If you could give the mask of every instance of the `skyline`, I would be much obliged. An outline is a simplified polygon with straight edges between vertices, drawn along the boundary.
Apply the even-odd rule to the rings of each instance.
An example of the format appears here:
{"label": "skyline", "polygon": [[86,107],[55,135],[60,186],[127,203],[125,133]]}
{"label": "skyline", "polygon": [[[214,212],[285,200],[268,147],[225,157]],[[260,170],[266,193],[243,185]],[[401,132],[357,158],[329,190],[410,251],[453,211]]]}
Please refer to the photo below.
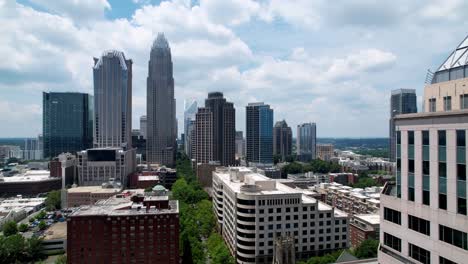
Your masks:
{"label": "skyline", "polygon": [[[250,102],[263,101],[275,110],[275,121],[285,119],[293,129],[299,123],[316,122],[318,137],[387,137],[391,89],[406,88],[416,89],[419,109],[427,68],[435,70],[467,34],[462,15],[466,3],[452,2],[444,4],[433,1],[423,7],[421,3],[379,4],[364,5],[365,0],[351,6],[344,2],[338,9],[301,0],[294,6],[279,2],[224,1],[220,2],[202,1],[188,5],[188,1],[175,1],[156,3],[145,1],[104,1],[76,5],[50,1],[32,0],[27,1],[0,1],[0,21],[8,26],[2,29],[4,63],[0,65],[0,105],[2,128],[0,137],[34,137],[42,131],[42,109],[41,92],[46,91],[92,93],[92,59],[111,49],[121,50],[134,61],[133,128],[139,128],[138,120],[146,111],[146,65],[151,44],[159,30],[165,33],[173,51],[175,90],[179,135],[183,127],[183,100],[196,99],[200,104],[209,92],[220,91],[236,106],[236,130],[245,131],[245,106]],[[150,2],[152,6],[133,3]],[[80,16],[70,15],[72,10]]]}

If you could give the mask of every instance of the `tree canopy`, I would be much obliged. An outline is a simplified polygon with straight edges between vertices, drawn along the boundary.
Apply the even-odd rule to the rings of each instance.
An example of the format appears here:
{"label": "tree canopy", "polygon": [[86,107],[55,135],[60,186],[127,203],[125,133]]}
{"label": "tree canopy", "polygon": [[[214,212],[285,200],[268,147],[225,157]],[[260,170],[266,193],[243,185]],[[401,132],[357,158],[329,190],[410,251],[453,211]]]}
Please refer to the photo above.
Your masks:
{"label": "tree canopy", "polygon": [[18,233],[18,229],[17,225],[15,221],[10,221],[6,223],[5,223],[3,227],[3,232],[4,236],[8,237],[12,235],[14,235]]}
{"label": "tree canopy", "polygon": [[45,202],[47,210],[56,210],[61,208],[61,191],[59,190],[54,190],[56,191],[52,191],[47,194],[46,200]]}
{"label": "tree canopy", "polygon": [[377,253],[379,242],[378,240],[369,239],[364,241],[354,250],[354,254],[357,258],[364,259],[369,258],[373,258],[377,257]]}
{"label": "tree canopy", "polygon": [[197,180],[194,172],[187,157],[182,154],[177,154],[177,180],[172,187],[172,198],[179,200],[180,224],[181,229],[180,234],[180,243],[183,263],[192,263],[201,264],[207,262],[207,257],[209,257],[212,263],[222,263],[217,261],[227,262],[227,264],[235,262],[230,254],[223,240],[217,240],[217,245],[216,247],[209,243],[215,229],[215,218],[212,207],[212,203],[209,199],[208,195],[201,187]]}

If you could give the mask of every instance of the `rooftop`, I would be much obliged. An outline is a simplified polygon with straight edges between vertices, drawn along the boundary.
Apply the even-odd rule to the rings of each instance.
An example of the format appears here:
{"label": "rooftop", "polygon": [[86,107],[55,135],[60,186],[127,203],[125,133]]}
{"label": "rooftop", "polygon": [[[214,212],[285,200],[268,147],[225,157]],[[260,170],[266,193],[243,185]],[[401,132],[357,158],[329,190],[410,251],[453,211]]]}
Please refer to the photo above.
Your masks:
{"label": "rooftop", "polygon": [[4,177],[0,176],[0,182],[29,182],[42,181],[46,180],[55,179],[50,177],[50,171],[46,170],[27,170],[23,172],[10,177]]}
{"label": "rooftop", "polygon": [[[143,215],[168,214],[175,214],[179,212],[178,201],[176,200],[169,200],[169,196],[152,196],[150,195],[144,196],[142,203],[140,203],[132,201],[132,197],[143,197],[143,195],[144,190],[135,190],[137,191],[123,193],[104,200],[100,200],[94,205],[81,207],[69,216],[74,217],[95,215],[110,216],[120,216]],[[153,205],[147,207],[143,204],[147,202],[164,201],[168,200],[169,208],[158,209]]]}
{"label": "rooftop", "polygon": [[380,224],[380,215],[378,214],[363,214],[359,215],[355,215],[354,217],[361,220],[370,223],[368,224],[376,225]]}
{"label": "rooftop", "polygon": [[88,193],[86,192],[93,193],[117,193],[121,191],[121,188],[104,188],[101,186],[78,186],[80,187],[71,188],[66,191],[69,193]]}
{"label": "rooftop", "polygon": [[[296,194],[300,197],[303,204],[318,204],[318,210],[332,210],[333,208],[309,196],[311,191],[290,187],[280,182],[262,175],[258,173],[254,173],[250,168],[244,167],[226,168],[218,167],[215,172],[218,176],[220,180],[234,192],[239,193],[245,193],[251,195],[287,195]],[[336,216],[342,217],[346,217],[348,214],[335,209],[334,211]]]}
{"label": "rooftop", "polygon": [[125,60],[125,56],[123,52],[115,50],[108,50],[103,52],[102,56],[98,59],[97,60],[93,68],[96,69],[100,68],[102,66],[104,57],[117,57],[119,60],[120,67],[124,70],[127,70],[127,66]]}

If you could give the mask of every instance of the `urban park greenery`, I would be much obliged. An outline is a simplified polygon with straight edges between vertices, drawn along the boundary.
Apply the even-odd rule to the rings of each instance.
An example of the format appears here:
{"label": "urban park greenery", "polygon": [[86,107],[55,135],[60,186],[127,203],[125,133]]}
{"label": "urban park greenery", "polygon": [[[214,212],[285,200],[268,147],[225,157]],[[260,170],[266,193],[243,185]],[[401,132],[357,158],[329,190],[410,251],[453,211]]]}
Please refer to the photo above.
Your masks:
{"label": "urban park greenery", "polygon": [[215,218],[212,207],[212,203],[209,199],[208,195],[201,187],[197,180],[188,158],[184,155],[179,153],[177,156],[177,180],[172,187],[172,198],[179,200],[180,224],[180,245],[183,263],[190,263],[200,264],[209,262],[215,264],[225,264],[234,263],[234,260],[230,254],[226,245],[222,239],[215,231]]}

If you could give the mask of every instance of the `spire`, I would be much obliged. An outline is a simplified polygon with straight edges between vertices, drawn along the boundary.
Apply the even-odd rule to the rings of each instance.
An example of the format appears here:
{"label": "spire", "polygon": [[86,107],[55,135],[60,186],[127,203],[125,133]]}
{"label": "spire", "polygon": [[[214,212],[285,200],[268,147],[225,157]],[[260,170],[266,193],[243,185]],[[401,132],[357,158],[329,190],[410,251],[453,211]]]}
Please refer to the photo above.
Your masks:
{"label": "spire", "polygon": [[160,32],[159,32],[156,38],[153,43],[152,48],[152,49],[156,48],[165,49],[170,49],[168,42],[164,35],[164,33]]}

